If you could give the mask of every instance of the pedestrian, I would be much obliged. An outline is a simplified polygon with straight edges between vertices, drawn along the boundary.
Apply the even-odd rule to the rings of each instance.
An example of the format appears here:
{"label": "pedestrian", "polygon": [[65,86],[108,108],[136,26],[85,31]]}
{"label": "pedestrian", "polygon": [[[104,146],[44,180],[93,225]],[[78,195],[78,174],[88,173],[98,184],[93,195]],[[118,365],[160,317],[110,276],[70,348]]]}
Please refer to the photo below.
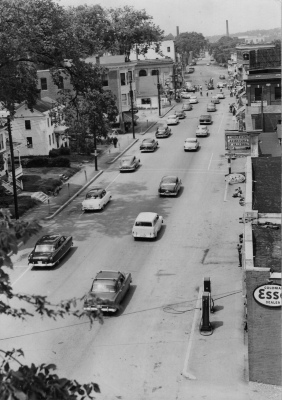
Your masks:
{"label": "pedestrian", "polygon": [[239,263],[238,267],[242,267],[242,246],[239,242],[239,244],[237,244],[237,249],[238,253]]}
{"label": "pedestrian", "polygon": [[230,92],[230,97],[233,97],[233,94],[231,89]]}
{"label": "pedestrian", "polygon": [[203,96],[202,89],[200,89],[200,95]]}
{"label": "pedestrian", "polygon": [[116,149],[117,145],[118,140],[116,136],[114,136],[113,141],[114,146]]}
{"label": "pedestrian", "polygon": [[220,93],[222,93],[222,88],[220,88]]}
{"label": "pedestrian", "polygon": [[202,90],[202,86],[200,84],[199,88],[201,92]]}
{"label": "pedestrian", "polygon": [[233,108],[233,111],[232,112],[234,117],[236,114],[236,110],[234,106]]}
{"label": "pedestrian", "polygon": [[208,91],[207,89],[206,96],[208,97],[209,94]]}

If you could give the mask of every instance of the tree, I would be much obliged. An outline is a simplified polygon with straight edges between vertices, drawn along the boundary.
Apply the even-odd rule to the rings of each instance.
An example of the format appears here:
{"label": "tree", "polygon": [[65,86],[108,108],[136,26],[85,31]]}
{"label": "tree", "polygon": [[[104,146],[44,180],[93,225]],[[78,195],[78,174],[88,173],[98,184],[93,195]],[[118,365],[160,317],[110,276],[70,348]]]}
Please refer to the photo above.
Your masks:
{"label": "tree", "polygon": [[209,49],[210,54],[213,54],[214,59],[219,63],[227,63],[231,56],[231,51],[232,53],[235,49],[238,42],[238,39],[233,37],[223,36],[215,43],[210,44]]}
{"label": "tree", "polygon": [[192,51],[194,56],[199,56],[200,51],[206,46],[207,42],[203,35],[201,33],[193,32],[184,32],[186,33],[182,33],[176,37],[175,43],[176,49],[177,52],[182,55],[182,59],[184,60],[186,64],[188,64],[189,54]]}

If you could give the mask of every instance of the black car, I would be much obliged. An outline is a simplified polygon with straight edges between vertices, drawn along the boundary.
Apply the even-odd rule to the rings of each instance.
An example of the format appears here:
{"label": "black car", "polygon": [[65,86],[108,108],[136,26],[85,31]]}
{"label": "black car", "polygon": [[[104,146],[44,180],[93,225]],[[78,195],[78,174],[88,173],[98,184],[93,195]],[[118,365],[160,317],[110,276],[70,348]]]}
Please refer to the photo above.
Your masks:
{"label": "black car", "polygon": [[171,134],[171,129],[166,125],[162,125],[158,127],[156,131],[155,136],[157,138],[166,138],[170,136]]}
{"label": "black car", "polygon": [[178,193],[181,187],[181,180],[176,176],[164,176],[161,180],[158,191],[160,196],[177,196]]}
{"label": "black car", "polygon": [[155,151],[158,146],[158,142],[154,139],[144,139],[141,144],[140,147],[141,152],[148,151],[152,152]]}
{"label": "black car", "polygon": [[73,244],[72,236],[64,236],[54,234],[56,235],[46,235],[42,237],[37,241],[33,250],[28,257],[28,263],[35,267],[52,267],[58,264],[63,257],[71,248]]}

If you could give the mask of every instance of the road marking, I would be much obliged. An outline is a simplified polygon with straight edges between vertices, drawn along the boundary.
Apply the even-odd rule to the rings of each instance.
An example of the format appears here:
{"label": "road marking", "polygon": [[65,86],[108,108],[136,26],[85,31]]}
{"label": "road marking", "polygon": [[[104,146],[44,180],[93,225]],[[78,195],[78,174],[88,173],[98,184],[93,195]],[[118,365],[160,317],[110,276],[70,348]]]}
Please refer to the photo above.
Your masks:
{"label": "road marking", "polygon": [[115,181],[121,174],[119,173],[108,185],[105,189],[108,189]]}
{"label": "road marking", "polygon": [[208,171],[210,168],[213,156],[213,152],[211,155],[210,161],[208,167]]}
{"label": "road marking", "polygon": [[200,311],[200,304],[202,296],[202,291],[200,288],[198,295],[195,312],[194,313],[193,321],[190,334],[189,339],[184,365],[182,373],[183,376],[191,380],[195,380],[196,378],[194,375],[188,372],[189,362],[190,356],[193,340],[195,329],[196,323],[198,319],[198,315]]}
{"label": "road marking", "polygon": [[226,181],[224,196],[224,202],[228,201],[227,200],[227,195],[229,183],[227,182]]}
{"label": "road marking", "polygon": [[11,282],[11,286],[14,286],[25,274],[27,272],[31,269],[31,266],[30,266],[15,280],[12,284]]}

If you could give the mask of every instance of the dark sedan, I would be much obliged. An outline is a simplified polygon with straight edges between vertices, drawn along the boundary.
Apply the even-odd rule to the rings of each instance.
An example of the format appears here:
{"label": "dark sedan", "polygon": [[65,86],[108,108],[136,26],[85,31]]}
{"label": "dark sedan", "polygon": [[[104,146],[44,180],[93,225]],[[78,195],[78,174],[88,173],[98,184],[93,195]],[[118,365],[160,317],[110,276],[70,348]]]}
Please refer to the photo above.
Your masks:
{"label": "dark sedan", "polygon": [[175,111],[175,115],[180,119],[182,119],[186,118],[186,115],[184,111]]}
{"label": "dark sedan", "polygon": [[176,176],[164,176],[161,181],[159,187],[158,191],[160,196],[177,196],[179,191],[181,187],[181,180]]}
{"label": "dark sedan", "polygon": [[158,127],[156,131],[155,136],[157,138],[166,138],[170,136],[171,134],[171,129],[166,125],[162,125]]}
{"label": "dark sedan", "polygon": [[119,309],[120,304],[130,287],[132,280],[131,274],[117,271],[101,271],[98,273],[93,281],[91,288],[89,292],[85,297],[84,302],[84,311],[96,311],[100,310],[106,312],[115,312]]}
{"label": "dark sedan", "polygon": [[156,150],[158,146],[158,142],[154,139],[144,139],[141,144],[140,147],[141,152],[149,151],[151,152]]}
{"label": "dark sedan", "polygon": [[28,263],[35,267],[52,267],[58,264],[65,254],[69,251],[73,244],[72,236],[52,235],[46,235],[37,241],[37,242],[33,250],[28,257]]}
{"label": "dark sedan", "polygon": [[120,172],[124,172],[133,171],[137,169],[139,167],[140,163],[140,159],[132,155],[126,155],[128,156],[123,156],[120,161],[120,165],[119,168]]}

